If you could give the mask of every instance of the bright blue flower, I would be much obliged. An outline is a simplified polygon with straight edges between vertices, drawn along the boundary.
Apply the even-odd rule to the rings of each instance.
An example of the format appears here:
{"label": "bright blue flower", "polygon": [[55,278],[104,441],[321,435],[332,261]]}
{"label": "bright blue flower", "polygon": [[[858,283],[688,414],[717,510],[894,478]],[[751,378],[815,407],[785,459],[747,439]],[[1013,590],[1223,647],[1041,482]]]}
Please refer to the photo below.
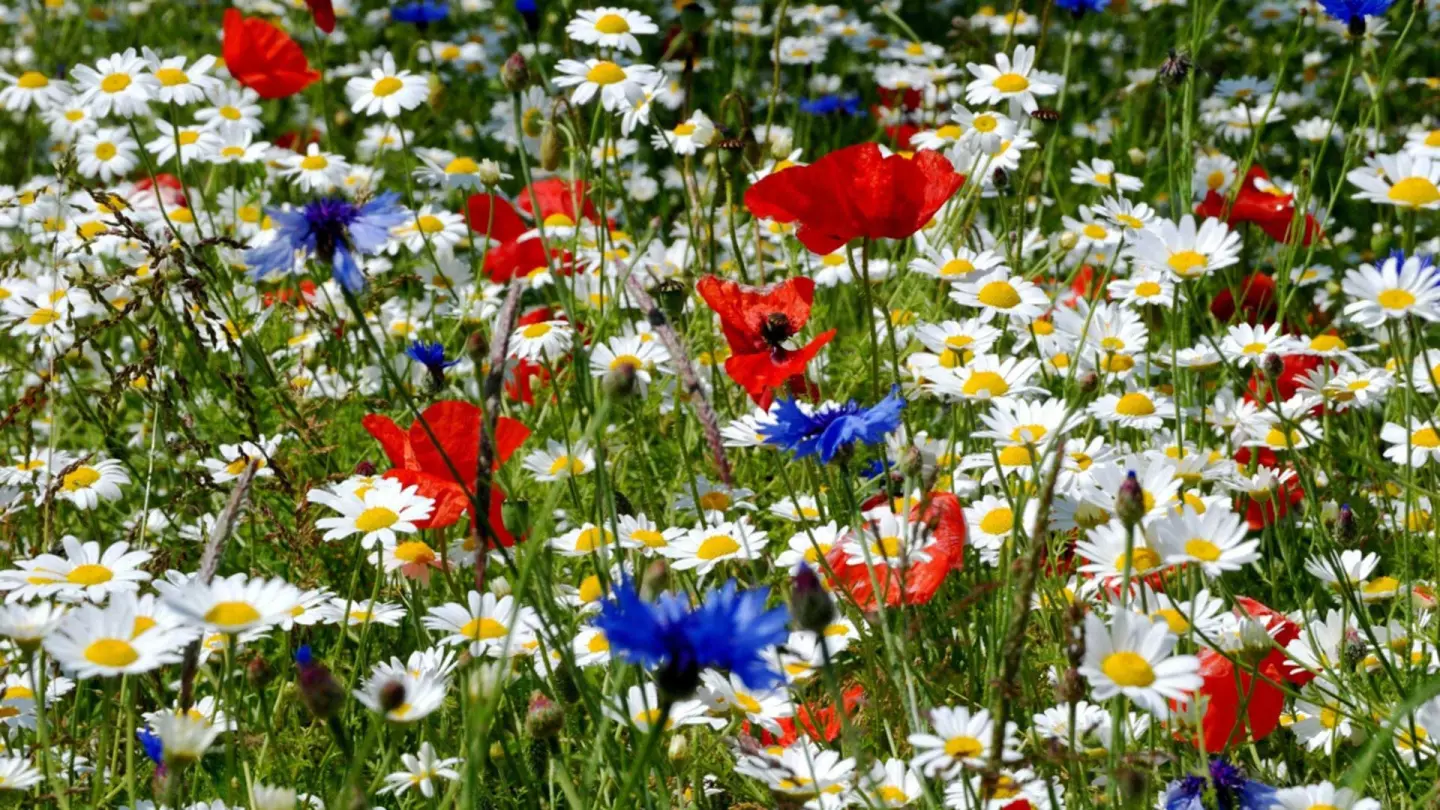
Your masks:
{"label": "bright blue flower", "polygon": [[859,95],[843,96],[830,94],[813,99],[801,99],[799,106],[800,111],[809,115],[821,116],[840,113],[856,116],[861,115]]}
{"label": "bright blue flower", "polygon": [[1056,5],[1077,15],[1089,12],[1098,13],[1105,11],[1110,4],[1110,0],[1056,0]]}
{"label": "bright blue flower", "polygon": [[[1403,250],[1396,249],[1392,249],[1387,258],[1395,260],[1397,268],[1402,267],[1409,257]],[[1423,270],[1434,265],[1434,257],[1431,255],[1421,255],[1417,253],[1414,257],[1419,260],[1420,269]]]}
{"label": "bright blue flower", "polygon": [[443,388],[445,379],[445,370],[459,363],[459,359],[451,360],[446,360],[443,343],[437,342],[428,343],[416,340],[411,342],[405,351],[406,356],[425,367],[430,375],[433,383],[437,390]]}
{"label": "bright blue flower", "polygon": [[1374,16],[1382,16],[1387,13],[1395,0],[1321,0],[1322,8],[1331,16],[1350,25],[1352,29],[1359,23],[1363,23],[1365,17]]}
{"label": "bright blue flower", "polygon": [[417,0],[419,1],[396,5],[391,8],[391,17],[394,21],[422,26],[441,21],[448,17],[448,4],[436,0]]}
{"label": "bright blue flower", "polygon": [[785,678],[771,667],[762,654],[765,649],[787,641],[788,610],[783,606],[767,609],[768,587],[739,591],[733,578],[721,588],[710,590],[698,608],[691,609],[685,594],[664,593],[653,603],[644,602],[629,580],[618,584],[611,600],[604,603],[595,624],[604,634],[612,650],[623,659],[656,671],[657,684],[673,698],[687,697],[698,686],[700,670],[712,668],[733,673],[750,689],[767,689],[782,685]]}
{"label": "bright blue flower", "polygon": [[538,9],[536,0],[515,0],[514,6],[517,12],[523,15],[528,15],[537,13]]}
{"label": "bright blue flower", "polygon": [[794,399],[778,400],[772,415],[776,423],[760,429],[766,443],[793,451],[797,460],[818,453],[823,463],[829,463],[840,450],[858,441],[873,445],[882,441],[886,435],[898,427],[905,400],[899,396],[899,386],[893,386],[889,395],[871,408],[865,409],[852,400],[843,405],[826,403],[807,415]]}
{"label": "bright blue flower", "polygon": [[[1276,788],[1245,777],[1241,769],[1218,757],[1212,759],[1209,766],[1209,777],[1192,776],[1170,783],[1163,799],[1162,810],[1269,810],[1275,803]],[[1205,802],[1207,796],[1213,800],[1213,806]]]}
{"label": "bright blue flower", "polygon": [[163,744],[160,738],[146,727],[136,731],[138,739],[141,743],[145,753],[157,766],[163,767]]}
{"label": "bright blue flower", "polygon": [[266,209],[274,224],[275,236],[269,244],[246,251],[244,259],[254,279],[273,273],[294,272],[297,253],[303,258],[313,257],[331,266],[332,276],[347,289],[354,292],[364,288],[364,279],[354,255],[375,255],[389,241],[391,229],[405,223],[410,215],[398,206],[398,195],[387,191],[359,207],[342,198],[323,198],[312,201],[299,210]]}

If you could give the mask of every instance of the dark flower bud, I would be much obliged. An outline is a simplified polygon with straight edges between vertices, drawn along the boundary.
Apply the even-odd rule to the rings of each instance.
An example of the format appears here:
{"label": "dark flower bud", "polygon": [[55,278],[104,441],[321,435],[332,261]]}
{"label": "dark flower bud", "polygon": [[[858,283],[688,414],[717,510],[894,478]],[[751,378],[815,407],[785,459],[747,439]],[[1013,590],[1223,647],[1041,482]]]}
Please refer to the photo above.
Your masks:
{"label": "dark flower bud", "polygon": [[1358,527],[1354,513],[1349,504],[1342,504],[1335,519],[1335,534],[1337,542],[1343,547],[1348,547],[1354,543],[1358,534]]}
{"label": "dark flower bud", "polygon": [[1116,513],[1128,530],[1140,522],[1147,510],[1144,503],[1144,493],[1135,472],[1132,470],[1127,472],[1126,478],[1122,483],[1116,495],[1115,501]]}
{"label": "dark flower bud", "polygon": [[706,11],[699,2],[688,2],[681,8],[680,19],[683,30],[692,34],[698,32],[704,25],[706,21]]}
{"label": "dark flower bud", "polygon": [[997,167],[992,173],[993,185],[998,190],[1007,188],[1009,184],[1009,174],[1002,168]]}
{"label": "dark flower bud", "polygon": [[1272,381],[1278,379],[1284,372],[1284,361],[1278,354],[1270,353],[1265,356],[1262,362],[1264,371],[1267,377]]}
{"label": "dark flower bud", "polygon": [[376,465],[367,459],[358,463],[354,469],[354,474],[360,476],[371,476],[375,474],[376,470]]}
{"label": "dark flower bud", "polygon": [[900,460],[900,470],[905,477],[918,478],[924,475],[925,463],[924,453],[916,446],[910,445],[905,450]]}
{"label": "dark flower bud", "polygon": [[821,635],[835,618],[836,612],[832,597],[825,590],[818,576],[807,564],[802,563],[792,580],[791,603],[791,610],[797,626]]}
{"label": "dark flower bud", "polygon": [[1192,66],[1191,61],[1188,56],[1175,50],[1171,49],[1167,58],[1161,65],[1158,70],[1159,77],[1173,86],[1179,84],[1185,80]]}
{"label": "dark flower bud", "polygon": [[274,670],[262,656],[257,654],[249,660],[246,670],[247,679],[251,685],[257,688],[262,688],[273,680]]}
{"label": "dark flower bud", "polygon": [[531,78],[529,66],[523,55],[517,51],[511,54],[502,65],[500,73],[502,84],[506,90],[512,93],[518,93],[522,91],[530,84]]}
{"label": "dark flower bud", "polygon": [[1363,38],[1367,30],[1367,23],[1363,16],[1357,15],[1352,17],[1348,20],[1347,27],[1349,36],[1353,39],[1359,39]]}
{"label": "dark flower bud", "polygon": [[[685,304],[689,294],[689,288],[683,283],[677,279],[669,278],[656,285],[649,291],[661,308],[659,313],[673,321],[678,319],[683,312]],[[651,318],[651,325],[660,326]]]}
{"label": "dark flower bud", "polygon": [[487,339],[483,333],[477,330],[466,339],[466,351],[477,369],[482,369],[488,360],[490,346]]}
{"label": "dark flower bud", "polygon": [[562,706],[553,701],[538,690],[532,693],[526,715],[525,726],[527,732],[533,739],[546,739],[556,736],[564,727],[564,711]]}
{"label": "dark flower bud", "polygon": [[392,680],[384,684],[379,691],[378,702],[382,710],[387,714],[396,710],[403,706],[406,700],[407,694],[404,684],[398,680]]}
{"label": "dark flower bud", "polygon": [[1097,390],[1100,383],[1100,379],[1098,375],[1092,371],[1081,376],[1079,383],[1081,393],[1087,395]]}
{"label": "dark flower bud", "polygon": [[602,388],[606,394],[621,399],[630,397],[639,390],[639,367],[633,362],[625,361],[617,364],[608,371],[602,379]]}
{"label": "dark flower bud", "polygon": [[337,713],[345,698],[345,691],[323,664],[315,660],[309,646],[305,644],[294,655],[299,670],[298,685],[301,698],[312,715],[320,719],[329,719]]}

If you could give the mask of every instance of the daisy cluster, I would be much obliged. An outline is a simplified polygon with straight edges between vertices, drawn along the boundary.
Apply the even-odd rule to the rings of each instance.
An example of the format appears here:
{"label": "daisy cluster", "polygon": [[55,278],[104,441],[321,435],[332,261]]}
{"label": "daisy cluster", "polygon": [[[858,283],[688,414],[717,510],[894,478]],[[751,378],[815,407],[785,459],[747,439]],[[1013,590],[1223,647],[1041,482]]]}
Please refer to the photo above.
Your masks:
{"label": "daisy cluster", "polygon": [[1440,779],[1440,523],[1440,83],[1433,51],[1440,13],[1409,0],[1061,0],[980,7],[951,0],[824,4],[682,0],[615,6],[545,0],[235,0],[234,5],[52,0],[0,6],[0,511],[0,806],[195,810],[466,807],[1368,810],[1429,807]]}

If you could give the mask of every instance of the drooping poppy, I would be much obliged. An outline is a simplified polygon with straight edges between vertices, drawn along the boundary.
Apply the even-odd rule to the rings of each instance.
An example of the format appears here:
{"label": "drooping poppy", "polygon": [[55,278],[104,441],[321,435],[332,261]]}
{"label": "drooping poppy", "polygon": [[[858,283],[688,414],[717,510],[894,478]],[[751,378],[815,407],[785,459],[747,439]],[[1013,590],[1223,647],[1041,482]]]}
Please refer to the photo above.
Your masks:
{"label": "drooping poppy", "polygon": [[894,155],[885,157],[876,143],[864,143],[835,151],[806,166],[796,166],[773,173],[747,189],[744,204],[754,216],[799,225],[796,236],[812,253],[827,255],[856,237],[905,239],[921,229],[964,182],[964,176],[956,173],[949,160],[936,151],[923,151],[910,158]]}
{"label": "drooping poppy", "polygon": [[1303,229],[1294,228],[1294,196],[1285,192],[1270,181],[1263,167],[1252,165],[1227,212],[1226,197],[1211,189],[1194,211],[1199,216],[1222,219],[1232,226],[1241,223],[1254,223],[1277,242],[1291,242],[1298,233],[1302,245],[1309,245],[1313,239],[1323,236],[1323,231],[1312,215],[1308,213],[1304,216]]}
{"label": "drooping poppy", "polygon": [[[378,441],[393,466],[384,476],[418,488],[418,493],[435,500],[434,510],[429,520],[416,522],[420,528],[445,528],[457,522],[462,514],[470,513],[472,521],[476,519],[470,498],[477,486],[479,437],[482,429],[482,413],[479,407],[463,401],[443,400],[427,407],[409,429],[403,431],[390,417],[371,413],[362,420],[363,427]],[[528,437],[530,431],[522,422],[506,417],[497,419],[495,440],[496,468],[508,459]],[[512,546],[516,539],[505,530],[501,514],[505,494],[492,485],[487,517],[501,545]]]}
{"label": "drooping poppy", "polygon": [[[931,600],[950,572],[963,568],[967,532],[962,507],[957,497],[951,493],[931,493],[922,510],[919,503],[913,505],[911,519],[922,522],[936,540],[925,548],[930,560],[913,563],[902,570],[883,564],[874,565],[874,581],[880,585],[887,606],[924,604]],[[832,585],[845,593],[863,610],[874,610],[878,603],[870,572],[864,564],[849,564],[847,550],[838,545],[825,555],[829,568],[833,572]]]}
{"label": "drooping poppy", "polygon": [[333,7],[332,0],[306,0],[306,4],[310,11],[317,27],[326,34],[333,33],[337,21]]}
{"label": "drooping poppy", "polygon": [[296,94],[320,78],[321,74],[310,67],[301,47],[282,30],[267,21],[254,17],[243,17],[238,9],[230,8],[224,14],[224,37],[222,51],[227,69],[239,83],[254,90],[263,98],[272,99],[284,98]]}
{"label": "drooping poppy", "polygon": [[697,283],[697,290],[709,306],[720,316],[722,329],[732,354],[725,362],[726,373],[744,388],[759,407],[769,407],[776,389],[789,384],[793,392],[810,394],[804,375],[807,364],[834,336],[835,330],[825,331],[800,348],[792,349],[785,344],[808,322],[814,293],[814,282],[807,278],[792,278],[768,288],[755,288],[707,275]]}
{"label": "drooping poppy", "polygon": [[1284,695],[1278,685],[1288,683],[1300,687],[1310,679],[1309,673],[1289,671],[1282,648],[1301,634],[1298,625],[1254,599],[1238,596],[1236,604],[1252,618],[1264,622],[1278,647],[1269,651],[1256,665],[1254,674],[1245,667],[1237,667],[1233,660],[1212,649],[1202,650],[1199,655],[1202,684],[1196,695],[1204,704],[1200,733],[1191,741],[1212,753],[1219,752],[1228,746],[1263,739],[1276,729],[1283,709]]}

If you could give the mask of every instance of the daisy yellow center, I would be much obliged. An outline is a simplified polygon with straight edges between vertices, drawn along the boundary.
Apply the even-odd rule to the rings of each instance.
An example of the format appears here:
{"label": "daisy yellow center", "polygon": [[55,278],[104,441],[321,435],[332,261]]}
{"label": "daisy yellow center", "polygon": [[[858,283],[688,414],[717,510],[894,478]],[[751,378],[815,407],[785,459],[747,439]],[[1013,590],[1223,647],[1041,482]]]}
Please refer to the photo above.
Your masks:
{"label": "daisy yellow center", "polygon": [[1383,594],[1395,591],[1399,586],[1399,582],[1396,578],[1388,576],[1382,576],[1363,584],[1362,591],[1368,594]]}
{"label": "daisy yellow center", "polygon": [[939,270],[939,275],[943,277],[950,277],[968,274],[975,270],[974,265],[968,260],[961,258],[957,258],[946,262]]}
{"label": "daisy yellow center", "polygon": [[696,125],[689,122],[685,122],[678,125],[673,129],[673,133],[678,136],[688,136],[694,133],[696,129]]}
{"label": "daisy yellow center", "polygon": [[626,77],[625,71],[616,63],[608,61],[600,61],[586,72],[586,80],[595,84],[603,86],[614,84],[624,81]]}
{"label": "daisy yellow center", "polygon": [[103,78],[100,84],[100,88],[106,93],[112,94],[122,92],[131,85],[132,79],[128,74],[122,73],[112,73]]}
{"label": "daisy yellow center", "polygon": [[443,231],[445,227],[445,223],[440,218],[433,215],[426,214],[418,217],[416,223],[417,230],[422,233],[429,234]]}
{"label": "daisy yellow center", "polygon": [[637,529],[631,533],[631,538],[641,543],[650,548],[661,548],[666,546],[667,544],[662,533],[658,531],[649,529]]}
{"label": "daisy yellow center", "polygon": [[890,535],[884,537],[878,538],[873,548],[875,552],[882,556],[889,557],[894,557],[898,556],[902,548],[902,542],[900,536]]}
{"label": "daisy yellow center", "polygon": [[396,558],[406,563],[413,564],[417,563],[426,564],[433,562],[436,557],[434,550],[426,543],[419,541],[409,541],[397,545],[394,552]]}
{"label": "daisy yellow center", "polygon": [[1108,352],[1124,351],[1125,347],[1125,342],[1118,337],[1110,336],[1101,340],[1101,347]]}
{"label": "daisy yellow center", "polygon": [[1410,439],[1412,445],[1427,449],[1434,449],[1440,446],[1440,434],[1435,429],[1428,426],[1414,432]]}
{"label": "daisy yellow center", "polygon": [[701,507],[708,511],[723,511],[729,508],[731,504],[731,498],[727,493],[720,491],[711,491],[700,496],[699,502]]}
{"label": "daisy yellow center", "polygon": [[1132,215],[1128,214],[1118,214],[1114,218],[1127,227],[1134,229],[1140,229],[1144,227],[1144,222]]}
{"label": "daisy yellow center", "polygon": [[1013,526],[1013,511],[1007,507],[1001,507],[990,511],[980,521],[979,528],[987,534],[994,535],[1008,534]]}
{"label": "daisy yellow center", "polygon": [[568,470],[572,474],[580,474],[584,472],[585,468],[584,462],[579,459],[573,459],[565,454],[555,459],[549,467],[549,475],[558,475]]}
{"label": "daisy yellow center", "polygon": [[724,556],[732,554],[740,550],[740,545],[736,540],[726,535],[715,535],[707,538],[700,543],[695,553],[697,558],[703,560],[714,560]]}
{"label": "daisy yellow center", "polygon": [[83,466],[65,475],[62,481],[62,489],[71,492],[88,489],[100,480],[101,476],[99,472],[91,467]]}
{"label": "daisy yellow center", "polygon": [[1154,670],[1146,659],[1137,653],[1129,651],[1119,651],[1107,655],[1101,665],[1102,672],[1116,684],[1123,687],[1149,687],[1156,679]]}
{"label": "daisy yellow center", "polygon": [[117,147],[112,142],[102,142],[96,145],[93,151],[94,156],[101,161],[108,161],[115,157],[118,151]]}
{"label": "daisy yellow center", "polygon": [[1006,380],[998,373],[990,371],[978,371],[970,375],[963,387],[964,394],[975,396],[984,391],[992,397],[1004,396],[1009,390],[1009,386]]}
{"label": "daisy yellow center", "polygon": [[1422,207],[1440,202],[1440,188],[1427,178],[1415,176],[1405,178],[1394,184],[1387,194],[1389,199],[1399,205],[1416,208]]}
{"label": "daisy yellow center", "polygon": [[85,111],[81,109],[73,109],[65,111],[64,115],[66,120],[72,123],[78,123],[86,117]]}
{"label": "daisy yellow center", "polygon": [[1247,344],[1242,348],[1242,352],[1247,355],[1257,356],[1263,354],[1268,347],[1268,343],[1258,342],[1252,342]]}
{"label": "daisy yellow center", "polygon": [[984,305],[999,309],[1010,309],[1021,303],[1021,297],[1013,285],[1006,281],[992,281],[982,287],[977,296],[978,300]]}
{"label": "daisy yellow center", "polygon": [[584,603],[591,603],[601,598],[604,594],[604,589],[597,575],[591,574],[584,578],[577,590],[579,599]]}
{"label": "daisy yellow center", "polygon": [[1206,562],[1213,562],[1219,560],[1221,556],[1221,549],[1214,543],[1204,539],[1196,537],[1187,541],[1184,547],[1186,554],[1196,559]]}
{"label": "daisy yellow center", "polygon": [[444,168],[445,174],[475,174],[478,170],[478,164],[471,158],[462,156],[451,160]]}
{"label": "daisy yellow center", "polygon": [[952,758],[963,759],[976,757],[984,751],[984,744],[975,737],[967,735],[957,735],[946,740],[944,749],[946,754]]}
{"label": "daisy yellow center", "polygon": [[994,79],[993,86],[1002,93],[1018,93],[1029,89],[1030,83],[1026,77],[1014,72],[1002,74]]}
{"label": "daisy yellow center", "polygon": [[1136,285],[1134,289],[1135,293],[1139,296],[1145,298],[1153,297],[1159,295],[1162,291],[1162,287],[1158,283],[1151,281],[1144,281]]}
{"label": "daisy yellow center", "polygon": [[182,146],[187,145],[193,145],[198,141],[200,133],[194,130],[188,130],[178,133],[177,140]]}
{"label": "daisy yellow center", "polygon": [[390,76],[386,76],[377,81],[372,90],[372,94],[377,97],[387,97],[399,91],[403,88],[403,83],[400,79]]}
{"label": "daisy yellow center", "polygon": [[[1150,548],[1135,548],[1128,559],[1133,572],[1141,573],[1150,571],[1160,565],[1161,559],[1158,553]],[[1122,552],[1116,559],[1116,570],[1123,572],[1126,566],[1127,558]]]}
{"label": "daisy yellow center", "polygon": [[588,651],[592,653],[601,653],[609,650],[610,646],[608,640],[603,633],[597,632],[592,636],[587,645]]}
{"label": "daisy yellow center", "polygon": [[1121,397],[1116,404],[1115,411],[1121,415],[1134,417],[1151,415],[1155,413],[1155,406],[1150,397],[1142,393],[1128,393]]}
{"label": "daisy yellow center", "polygon": [[247,625],[260,620],[260,614],[253,606],[246,602],[240,601],[226,601],[217,603],[208,610],[204,616],[206,621],[219,627],[235,627]]}
{"label": "daisy yellow center", "polygon": [[887,804],[898,805],[908,802],[909,797],[901,788],[891,785],[882,785],[876,790],[876,795],[879,799]]}
{"label": "daisy yellow center", "polygon": [[1203,270],[1207,264],[1206,256],[1192,250],[1185,250],[1170,254],[1167,262],[1168,266],[1177,274],[1183,276],[1191,275],[1198,270]]}
{"label": "daisy yellow center", "polygon": [[1153,612],[1152,617],[1163,619],[1169,627],[1171,632],[1177,634],[1181,634],[1187,631],[1190,627],[1190,623],[1186,617],[1178,610],[1174,608],[1163,608]]}
{"label": "daisy yellow center", "polygon": [[508,631],[504,624],[492,618],[483,617],[470,620],[460,628],[460,634],[474,640],[483,640],[506,637]]}
{"label": "daisy yellow center", "polygon": [[113,579],[113,572],[105,566],[96,564],[82,564],[71,570],[66,578],[69,583],[85,586],[90,586],[102,584]]}
{"label": "daisy yellow center", "polygon": [[111,668],[121,668],[132,664],[139,659],[138,651],[126,640],[110,638],[102,638],[95,641],[86,646],[83,654],[86,660],[96,665]]}
{"label": "daisy yellow center", "polygon": [[631,29],[627,21],[623,16],[615,14],[605,14],[597,19],[595,23],[595,29],[602,34],[611,35],[615,35],[629,33]]}
{"label": "daisy yellow center", "polygon": [[644,726],[651,726],[659,722],[662,712],[658,707],[646,710],[641,710],[634,715],[634,719],[637,725]]}
{"label": "daisy yellow center", "polygon": [[243,157],[245,154],[245,150],[241,147],[232,145],[222,148],[221,153],[222,156],[232,158]]}
{"label": "daisy yellow center", "polygon": [[355,528],[366,533],[372,532],[388,528],[399,520],[399,515],[393,510],[386,507],[377,506],[365,509],[355,520]]}
{"label": "daisy yellow center", "polygon": [[1106,238],[1108,234],[1104,227],[1093,223],[1085,225],[1082,230],[1084,235],[1088,238],[1094,240],[1101,240]]}
{"label": "daisy yellow center", "polygon": [[49,86],[49,79],[43,74],[33,71],[28,71],[21,74],[17,81],[17,86],[24,89],[37,89]]}
{"label": "daisy yellow center", "polygon": [[609,369],[616,370],[626,366],[630,366],[637,369],[643,368],[644,364],[638,357],[632,354],[623,354],[616,357],[609,365]]}
{"label": "daisy yellow center", "polygon": [[5,700],[20,699],[34,699],[34,692],[30,688],[19,685],[9,686],[2,695]]}
{"label": "daisy yellow center", "polygon": [[1376,296],[1376,300],[1382,307],[1392,310],[1402,310],[1414,305],[1417,299],[1413,293],[1403,289],[1388,289],[1381,292]]}
{"label": "daisy yellow center", "polygon": [[526,326],[522,331],[522,334],[525,338],[536,339],[544,336],[551,331],[551,325],[544,323],[537,323]]}
{"label": "daisy yellow center", "polygon": [[240,110],[234,106],[226,105],[219,108],[219,113],[221,117],[231,121],[240,121],[243,116]]}
{"label": "daisy yellow center", "polygon": [[1346,342],[1336,335],[1318,335],[1310,341],[1310,349],[1317,351],[1344,351],[1347,347]]}
{"label": "daisy yellow center", "polygon": [[577,536],[575,543],[575,551],[592,551],[603,545],[608,545],[613,539],[611,533],[596,527],[591,527],[581,531]]}
{"label": "daisy yellow center", "polygon": [[315,171],[322,170],[328,167],[328,161],[326,157],[318,154],[304,156],[300,163],[300,168],[307,171]]}
{"label": "daisy yellow center", "polygon": [[1003,448],[998,454],[999,464],[1004,467],[1020,467],[1027,466],[1031,463],[1032,455],[1027,447],[1019,445],[1010,445]]}
{"label": "daisy yellow center", "polygon": [[171,87],[190,83],[186,73],[182,70],[175,68],[163,68],[154,72],[155,78],[160,82],[162,86]]}

